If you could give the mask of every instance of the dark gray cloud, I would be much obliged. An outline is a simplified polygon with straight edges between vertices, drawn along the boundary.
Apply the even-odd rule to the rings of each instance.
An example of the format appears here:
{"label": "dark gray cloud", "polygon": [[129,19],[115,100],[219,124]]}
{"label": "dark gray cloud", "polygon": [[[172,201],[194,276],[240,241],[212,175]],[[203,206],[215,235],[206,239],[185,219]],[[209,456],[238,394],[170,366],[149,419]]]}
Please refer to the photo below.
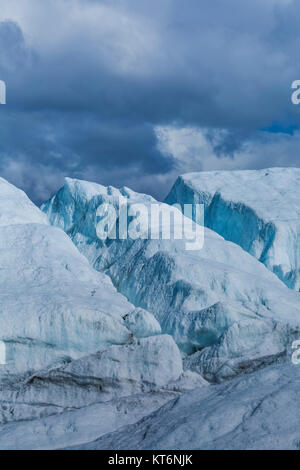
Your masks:
{"label": "dark gray cloud", "polygon": [[[300,107],[293,106],[290,101],[292,81],[300,77],[299,45],[300,33],[297,23],[300,11],[299,2],[288,0],[229,0],[225,2],[221,0],[152,0],[116,0],[112,1],[88,0],[22,0],[2,0],[0,31],[0,78],[7,82],[7,106],[0,106],[0,173],[25,189],[36,202],[45,199],[62,184],[64,175],[89,178],[105,184],[130,185],[135,189],[149,191],[158,197],[163,196],[177,171],[206,168],[223,165],[233,167],[259,167],[272,164],[272,156],[262,154],[268,142],[277,142],[272,148],[277,163],[299,166],[298,137],[292,135],[300,121]],[[178,156],[171,145],[159,145],[159,128],[170,129],[197,129],[207,142],[206,146],[186,142],[186,148],[200,149],[193,159],[184,156],[186,163],[178,165]],[[249,159],[251,144],[260,158]],[[288,146],[290,154],[278,157]],[[196,131],[188,136],[197,142]]]}

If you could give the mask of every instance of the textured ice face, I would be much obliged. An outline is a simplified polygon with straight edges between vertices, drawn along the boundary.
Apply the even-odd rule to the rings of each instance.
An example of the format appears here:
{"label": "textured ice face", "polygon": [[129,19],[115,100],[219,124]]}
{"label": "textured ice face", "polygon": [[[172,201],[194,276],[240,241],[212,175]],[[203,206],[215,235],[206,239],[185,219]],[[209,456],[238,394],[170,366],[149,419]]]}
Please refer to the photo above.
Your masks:
{"label": "textured ice face", "polygon": [[12,366],[19,370],[25,370],[29,367],[41,367],[55,358],[73,357],[102,349],[111,344],[121,344],[129,341],[130,333],[121,317],[135,309],[126,299],[116,292],[108,277],[94,271],[65,234],[60,230],[46,225],[30,224],[0,227],[0,258],[1,262],[0,283],[1,338],[6,344],[7,366],[2,366],[2,370]]}
{"label": "textured ice face", "polygon": [[[2,385],[0,392],[0,401],[13,402],[16,409],[24,403],[33,403],[36,407],[55,406],[65,409],[75,407],[81,407],[99,402],[103,402],[137,393],[148,392],[165,388],[175,383],[183,374],[182,360],[178,348],[171,336],[165,335],[160,335],[147,338],[133,339],[129,344],[121,345],[112,345],[105,349],[96,353],[87,355],[65,364],[57,364],[50,368],[45,368],[23,376],[14,382],[12,391],[12,380],[8,378]],[[18,390],[17,397],[14,391]],[[185,381],[189,383],[189,378]]]}
{"label": "textured ice face", "polygon": [[299,430],[300,410],[299,401],[300,369],[290,365],[284,365],[268,368],[221,385],[213,386],[195,390],[171,401],[142,420],[85,445],[75,447],[81,449],[157,449],[250,449],[279,449],[295,450],[299,449]]}
{"label": "textured ice face", "polygon": [[37,372],[11,384],[2,386],[0,392],[0,449],[55,449],[73,445],[81,445],[96,439],[103,435],[135,422],[186,391],[208,385],[199,375],[191,372],[182,372],[182,363],[178,349],[171,337],[163,335],[132,341],[130,345],[113,346],[101,352],[73,361],[69,364]]}
{"label": "textured ice face", "polygon": [[[43,207],[52,222],[65,230],[86,257],[80,253],[67,235],[58,228],[49,226],[45,216],[20,192],[1,179],[0,194],[0,303],[1,339],[6,342],[9,359],[7,366],[0,366],[0,448],[10,449],[75,447],[80,448],[299,448],[299,415],[298,411],[299,369],[295,366],[280,365],[264,366],[291,358],[290,346],[300,335],[299,293],[290,290],[271,272],[237,245],[226,241],[213,231],[206,229],[204,249],[188,253],[184,241],[154,240],[99,241],[96,236],[96,207],[102,202],[118,203],[120,194],[131,201],[149,204],[154,201],[150,196],[140,195],[124,187],[121,191],[90,183],[68,180],[64,188]],[[203,373],[210,381],[220,381],[251,370],[255,372],[220,385],[209,386],[197,372]],[[185,353],[183,360],[173,337]]]}
{"label": "textured ice face", "polygon": [[50,226],[45,215],[31,203],[23,192],[0,180],[0,339],[5,346],[5,364],[0,365],[0,448],[59,448],[65,445],[85,442],[89,439],[137,420],[188,388],[202,385],[206,382],[196,373],[184,374],[181,355],[178,347],[171,336],[161,334],[160,326],[152,314],[131,304],[124,296],[118,293],[107,275],[93,269],[62,229]]}
{"label": "textured ice face", "polygon": [[6,364],[0,366],[0,376],[4,377],[9,373],[21,373],[90,354],[106,349],[112,345],[121,345],[131,343],[135,336],[150,336],[160,333],[160,328],[155,319],[149,312],[139,312],[126,298],[116,291],[109,277],[93,269],[85,258],[62,230],[50,226],[45,215],[31,203],[24,193],[1,179],[0,186],[0,317],[1,326],[0,337],[6,347]]}
{"label": "textured ice face", "polygon": [[150,311],[160,323],[163,332],[171,334],[182,350],[190,356],[186,364],[212,380],[219,380],[232,377],[250,367],[260,367],[266,363],[281,359],[287,352],[293,339],[299,337],[300,315],[299,294],[288,289],[266,267],[235,244],[226,241],[213,231],[206,229],[204,247],[201,251],[187,252],[183,240],[119,240],[104,242],[98,239],[96,233],[96,210],[99,204],[107,202],[117,205],[120,195],[127,197],[129,206],[132,201],[148,204],[154,201],[150,196],[138,194],[125,188],[120,190],[91,183],[67,179],[65,186],[48,202],[42,207],[52,224],[59,226],[67,232],[80,250],[98,270],[107,272],[115,285],[134,305]]}
{"label": "textured ice face", "polygon": [[0,396],[0,448],[17,449],[60,448],[67,445],[82,444],[103,434],[118,429],[124,425],[136,421],[168,401],[190,389],[208,385],[198,374],[190,372],[183,373],[181,356],[173,339],[165,334],[139,339],[132,339],[129,344],[111,346],[104,350],[72,361],[67,364],[60,364],[18,377],[9,377],[1,383]]}
{"label": "textured ice face", "polygon": [[161,334],[161,329],[160,325],[153,315],[147,311],[141,308],[137,308],[124,317],[125,323],[126,325],[134,335],[135,337],[140,338]]}
{"label": "textured ice face", "polygon": [[166,200],[169,204],[178,203],[201,203],[205,205],[205,225],[220,234],[226,239],[238,244],[264,264],[272,271],[290,288],[296,290],[300,290],[300,253],[299,249],[300,235],[300,207],[299,203],[300,189],[300,168],[271,168],[265,170],[201,172],[186,174],[178,178]]}
{"label": "textured ice face", "polygon": [[45,216],[29,199],[25,193],[2,178],[0,178],[0,227],[15,224],[26,224],[30,223],[47,224],[49,223]]}

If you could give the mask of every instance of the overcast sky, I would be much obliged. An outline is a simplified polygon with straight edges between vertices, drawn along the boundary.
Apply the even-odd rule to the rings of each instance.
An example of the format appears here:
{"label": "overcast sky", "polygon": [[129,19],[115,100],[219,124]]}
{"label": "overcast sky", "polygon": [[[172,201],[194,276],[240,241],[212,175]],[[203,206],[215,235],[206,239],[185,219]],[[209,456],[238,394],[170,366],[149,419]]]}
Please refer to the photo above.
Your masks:
{"label": "overcast sky", "polygon": [[7,105],[0,105],[0,175],[26,191],[35,202],[42,202],[62,185],[64,176],[76,177],[116,186],[127,186],[163,199],[177,175],[185,172],[215,169],[258,168],[273,166],[300,166],[300,107],[291,104],[291,82],[300,78],[300,2],[296,0],[11,0],[1,0],[0,19],[0,78],[7,83]]}

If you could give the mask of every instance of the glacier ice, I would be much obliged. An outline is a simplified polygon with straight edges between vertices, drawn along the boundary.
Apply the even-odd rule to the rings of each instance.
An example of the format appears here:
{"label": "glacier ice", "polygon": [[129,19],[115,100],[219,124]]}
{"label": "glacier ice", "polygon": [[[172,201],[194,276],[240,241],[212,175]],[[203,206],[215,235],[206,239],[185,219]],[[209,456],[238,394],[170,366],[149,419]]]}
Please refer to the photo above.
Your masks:
{"label": "glacier ice", "polygon": [[68,445],[83,444],[108,432],[118,429],[124,425],[135,422],[171,399],[191,389],[208,385],[197,373],[183,372],[181,356],[175,343],[171,337],[166,335],[157,335],[148,338],[134,339],[127,345],[113,345],[102,351],[73,360],[68,363],[57,364],[47,368],[15,377],[8,377],[2,382],[0,392],[0,448],[13,449],[55,449]]}
{"label": "glacier ice", "polygon": [[119,291],[136,306],[151,312],[159,322],[163,332],[172,335],[184,354],[189,356],[185,361],[185,365],[202,374],[211,381],[227,379],[253,366],[260,367],[269,363],[283,360],[289,352],[292,341],[299,336],[300,316],[299,293],[290,290],[271,272],[265,266],[235,244],[225,240],[211,229],[205,228],[205,242],[202,250],[190,252],[185,250],[184,240],[98,240],[96,232],[97,221],[96,208],[104,202],[118,206],[120,197],[126,197],[129,206],[137,202],[148,204],[156,202],[151,196],[136,193],[127,188],[119,189],[67,178],[63,188],[50,200],[41,207],[51,223],[65,230],[79,249],[96,269],[108,274]]}
{"label": "glacier ice", "polygon": [[[300,338],[300,320],[299,293],[289,289],[266,267],[237,244],[225,240],[215,232],[206,227],[204,248],[198,251],[186,251],[185,240],[98,240],[96,232],[96,209],[101,202],[111,202],[117,209],[121,195],[129,205],[142,202],[147,205],[157,202],[150,196],[136,193],[127,188],[118,189],[67,178],[65,186],[43,207],[44,213],[34,206],[23,192],[0,178],[0,338],[6,345],[7,364],[0,367],[0,449],[49,449],[72,448],[80,449],[241,448],[299,448],[299,369],[290,364],[292,341]],[[215,385],[208,383],[203,377],[212,382],[225,382]],[[170,206],[163,204],[165,211],[171,211]]]}
{"label": "glacier ice", "polygon": [[107,277],[93,271],[86,261],[62,231],[46,225],[34,224],[4,226],[0,230],[0,258],[1,262],[0,279],[1,340],[6,344],[7,365],[2,366],[2,371],[16,367],[19,371],[39,367],[50,361],[60,357],[74,357],[106,347],[111,344],[129,342],[130,333],[123,320],[122,315],[129,313],[135,308],[117,293]]}
{"label": "glacier ice", "polygon": [[140,312],[123,296],[117,292],[108,276],[93,269],[62,230],[50,226],[44,214],[32,204],[24,193],[1,179],[0,184],[0,212],[1,216],[0,237],[0,307],[1,328],[0,338],[6,346],[6,364],[0,366],[0,377],[7,374],[20,373],[44,367],[54,362],[73,359],[103,350],[112,345],[130,343],[135,334],[130,329],[131,323],[137,332],[141,326],[146,325],[150,336],[160,332],[156,321],[149,312]]}
{"label": "glacier ice", "polygon": [[133,333],[135,337],[140,338],[157,335],[162,333],[160,325],[153,315],[149,313],[149,312],[141,308],[137,308],[124,316],[125,325],[127,326],[129,330]]}
{"label": "glacier ice", "polygon": [[178,449],[210,449],[214,450],[223,449],[251,450],[256,449],[272,449],[299,450],[300,444],[299,426],[300,416],[300,368],[292,365],[280,365],[267,368],[245,376],[239,377],[223,384],[197,389],[175,398],[137,423],[125,426],[119,430],[103,436],[89,443],[75,447],[82,450],[95,449],[138,449],[153,449],[157,450]]}
{"label": "glacier ice", "polygon": [[[46,372],[43,376],[44,381],[40,380],[29,380],[21,382],[18,388],[18,399],[14,398],[16,394],[7,394],[5,402],[3,395],[0,404],[0,449],[57,449],[67,446],[82,445],[98,438],[103,435],[121,428],[125,425],[134,423],[159,408],[167,402],[194,388],[200,388],[207,385],[199,375],[191,372],[182,373],[179,378],[162,387],[145,382],[135,381],[131,383],[131,389],[137,392],[126,396],[123,384],[118,378],[102,380],[103,387],[101,391],[93,390],[91,377],[87,378],[86,374],[76,377],[72,384],[68,383],[69,376],[61,371],[62,376],[58,373],[49,380]],[[43,396],[40,392],[41,383],[44,389],[48,388],[48,394],[44,393],[44,398],[52,397],[52,402],[56,401],[57,405],[43,402]],[[64,402],[69,405],[64,408],[58,404]],[[27,387],[34,387],[28,395]],[[31,397],[33,402],[23,402]],[[170,376],[167,372],[165,384]],[[66,403],[65,388],[67,392],[67,403]],[[98,381],[95,376],[94,383]]]}
{"label": "glacier ice", "polygon": [[205,225],[221,235],[226,239],[238,244],[272,271],[290,288],[298,291],[300,287],[300,253],[299,249],[300,237],[300,207],[299,202],[300,168],[270,168],[262,170],[222,171],[201,172],[185,174],[178,178],[166,199],[169,204],[179,203],[184,204],[198,203],[205,205]]}
{"label": "glacier ice", "polygon": [[[2,413],[2,422],[12,421],[12,411],[5,413],[8,403],[13,404],[14,420],[18,421],[17,417],[20,412],[20,419],[26,419],[26,413],[23,408],[26,403],[29,416],[32,411],[29,405],[34,404],[35,412],[39,411],[45,416],[53,414],[58,408],[62,410],[82,407],[144,392],[157,391],[164,389],[168,391],[184,389],[199,375],[186,376],[183,371],[181,356],[173,339],[167,335],[159,335],[157,336],[133,340],[130,344],[122,345],[113,345],[103,350],[93,354],[88,354],[78,359],[59,364],[19,376],[2,379],[2,384],[0,392],[0,409]],[[205,385],[205,381],[200,377],[197,384]]]}
{"label": "glacier ice", "polygon": [[183,394],[164,390],[140,393],[74,408],[53,410],[30,421],[21,420],[4,424],[0,429],[0,449],[46,449],[73,448],[82,450],[109,449],[115,450],[126,449],[248,449],[299,449],[300,444],[299,433],[300,410],[299,405],[299,393],[300,368],[289,364],[282,364],[265,368],[221,384],[201,387],[195,383],[194,389]]}
{"label": "glacier ice", "polygon": [[171,392],[155,392],[143,393],[121,398],[107,402],[94,404],[75,409],[65,410],[58,409],[56,414],[44,416],[28,421],[24,420],[8,423],[0,428],[0,449],[9,450],[25,450],[29,449],[42,450],[47,450],[60,449],[67,446],[79,446],[96,439],[100,436],[118,429],[125,425],[132,424],[158,408],[165,403],[174,398],[175,394]]}
{"label": "glacier ice", "polygon": [[[195,386],[207,385],[197,372],[184,372],[181,354],[172,337],[161,333],[160,325],[151,313],[141,308],[137,308],[118,292],[107,275],[93,269],[62,229],[50,226],[47,217],[38,208],[34,206],[24,193],[1,179],[0,184],[0,339],[6,350],[6,363],[0,366],[0,448],[56,448],[64,444],[84,443],[92,437],[135,421],[172,398]],[[71,423],[81,424],[82,428],[76,433]],[[96,411],[102,414],[91,422],[90,418]]]}
{"label": "glacier ice", "polygon": [[18,224],[38,223],[39,224],[49,224],[46,216],[34,205],[23,191],[17,188],[2,178],[0,178],[0,227]]}

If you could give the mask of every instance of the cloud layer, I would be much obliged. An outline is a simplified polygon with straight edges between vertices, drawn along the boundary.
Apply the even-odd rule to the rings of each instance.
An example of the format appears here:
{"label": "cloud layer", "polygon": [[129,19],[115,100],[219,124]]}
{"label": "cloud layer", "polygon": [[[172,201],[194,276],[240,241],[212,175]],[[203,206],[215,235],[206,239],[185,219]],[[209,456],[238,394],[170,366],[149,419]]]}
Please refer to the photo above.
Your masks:
{"label": "cloud layer", "polygon": [[178,172],[215,168],[254,168],[268,166],[298,166],[300,108],[291,104],[291,82],[300,77],[299,45],[300,31],[297,22],[300,11],[299,2],[288,0],[226,0],[190,0],[186,3],[181,0],[43,0],[2,0],[0,16],[0,78],[7,82],[7,106],[0,106],[0,174],[25,189],[36,202],[44,200],[62,184],[64,176],[80,177],[118,186],[126,185],[162,198]]}

